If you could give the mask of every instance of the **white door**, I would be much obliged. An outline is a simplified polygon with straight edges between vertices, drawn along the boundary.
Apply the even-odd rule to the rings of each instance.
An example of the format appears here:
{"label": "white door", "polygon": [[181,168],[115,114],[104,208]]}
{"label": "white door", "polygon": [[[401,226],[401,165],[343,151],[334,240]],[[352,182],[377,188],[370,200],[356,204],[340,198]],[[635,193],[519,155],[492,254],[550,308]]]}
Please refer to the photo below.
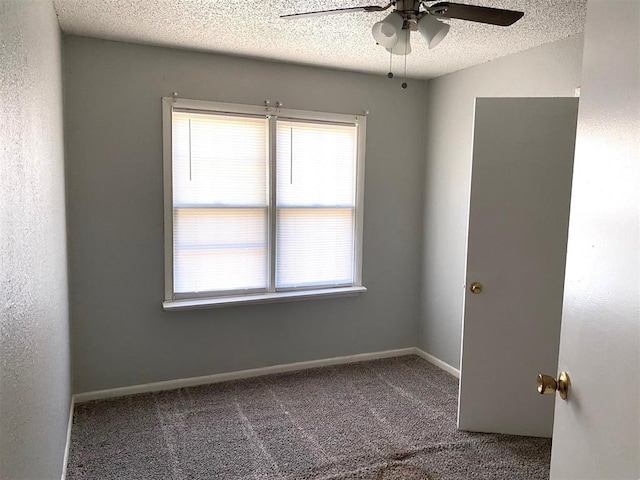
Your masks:
{"label": "white door", "polygon": [[[555,371],[557,364],[572,171],[578,101],[574,98],[480,98],[476,99],[467,257],[466,289],[464,310],[458,427],[464,430],[548,437],[552,434],[554,399],[536,393],[537,372]],[[471,291],[473,281],[482,284],[482,291],[476,294]]]}
{"label": "white door", "polygon": [[567,401],[556,398],[551,467],[551,479],[639,479],[640,475],[640,231],[640,1],[589,1],[588,5],[574,175],[559,363],[559,369],[569,372],[571,384]]}

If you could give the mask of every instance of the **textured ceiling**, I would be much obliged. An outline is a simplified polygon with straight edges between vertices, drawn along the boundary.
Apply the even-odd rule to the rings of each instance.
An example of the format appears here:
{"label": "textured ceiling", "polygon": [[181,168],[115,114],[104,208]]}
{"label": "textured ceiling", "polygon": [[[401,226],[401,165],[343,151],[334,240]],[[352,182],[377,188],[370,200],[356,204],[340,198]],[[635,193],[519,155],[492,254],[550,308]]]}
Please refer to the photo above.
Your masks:
{"label": "textured ceiling", "polygon": [[[368,13],[364,12],[289,20],[280,19],[279,15],[318,10],[367,5],[385,5],[385,0],[262,0],[253,3],[235,0],[53,0],[61,27],[65,33],[130,42],[184,48],[280,61],[374,73],[387,74],[389,67],[389,54],[372,39],[371,26],[386,16],[387,12]],[[525,16],[509,28],[457,20],[446,20],[452,25],[449,34],[435,49],[429,50],[418,32],[411,32],[412,53],[407,56],[407,76],[417,78],[431,78],[583,32],[587,0],[456,0],[461,3],[524,11]],[[404,57],[393,56],[394,72],[402,74]]]}

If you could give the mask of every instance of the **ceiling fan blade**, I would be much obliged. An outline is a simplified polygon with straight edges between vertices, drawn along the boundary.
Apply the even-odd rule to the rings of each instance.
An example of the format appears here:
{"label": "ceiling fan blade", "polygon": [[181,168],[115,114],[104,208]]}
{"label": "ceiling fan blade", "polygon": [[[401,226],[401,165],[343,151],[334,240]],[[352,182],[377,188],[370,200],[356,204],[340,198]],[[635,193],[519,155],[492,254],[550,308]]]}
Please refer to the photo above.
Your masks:
{"label": "ceiling fan blade", "polygon": [[524,12],[486,7],[445,2],[441,2],[428,7],[428,12],[436,17],[458,19],[471,21],[502,26],[508,26],[513,24],[523,16]]}
{"label": "ceiling fan blade", "polygon": [[378,6],[377,5],[371,6],[353,7],[319,11],[308,12],[302,13],[285,15],[281,15],[280,18],[287,19],[291,19],[309,17],[321,16],[326,15],[347,13],[354,12],[375,12],[387,10],[391,6],[391,2],[390,4],[384,7]]}

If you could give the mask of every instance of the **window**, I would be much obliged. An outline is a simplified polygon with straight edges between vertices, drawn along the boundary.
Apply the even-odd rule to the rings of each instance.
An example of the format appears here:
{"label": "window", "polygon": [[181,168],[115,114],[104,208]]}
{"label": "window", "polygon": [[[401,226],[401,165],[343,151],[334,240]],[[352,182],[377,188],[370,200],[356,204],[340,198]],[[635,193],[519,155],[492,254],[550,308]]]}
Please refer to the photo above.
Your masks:
{"label": "window", "polygon": [[163,98],[165,205],[165,309],[195,308],[213,305],[289,300],[321,296],[353,295],[366,290],[361,283],[361,275],[365,117],[168,98]]}

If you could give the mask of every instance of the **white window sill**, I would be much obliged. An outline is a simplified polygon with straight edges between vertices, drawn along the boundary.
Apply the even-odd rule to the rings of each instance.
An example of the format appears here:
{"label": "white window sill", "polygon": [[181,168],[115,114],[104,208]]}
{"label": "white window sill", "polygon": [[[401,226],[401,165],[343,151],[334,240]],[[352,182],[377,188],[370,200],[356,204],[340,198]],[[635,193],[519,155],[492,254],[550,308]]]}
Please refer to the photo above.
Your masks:
{"label": "white window sill", "polygon": [[242,296],[234,296],[214,298],[208,298],[188,299],[168,301],[163,301],[163,309],[166,311],[212,308],[239,305],[287,302],[314,299],[354,296],[367,291],[366,287],[360,286],[355,286],[351,287],[346,287],[312,290],[269,293],[258,294]]}

